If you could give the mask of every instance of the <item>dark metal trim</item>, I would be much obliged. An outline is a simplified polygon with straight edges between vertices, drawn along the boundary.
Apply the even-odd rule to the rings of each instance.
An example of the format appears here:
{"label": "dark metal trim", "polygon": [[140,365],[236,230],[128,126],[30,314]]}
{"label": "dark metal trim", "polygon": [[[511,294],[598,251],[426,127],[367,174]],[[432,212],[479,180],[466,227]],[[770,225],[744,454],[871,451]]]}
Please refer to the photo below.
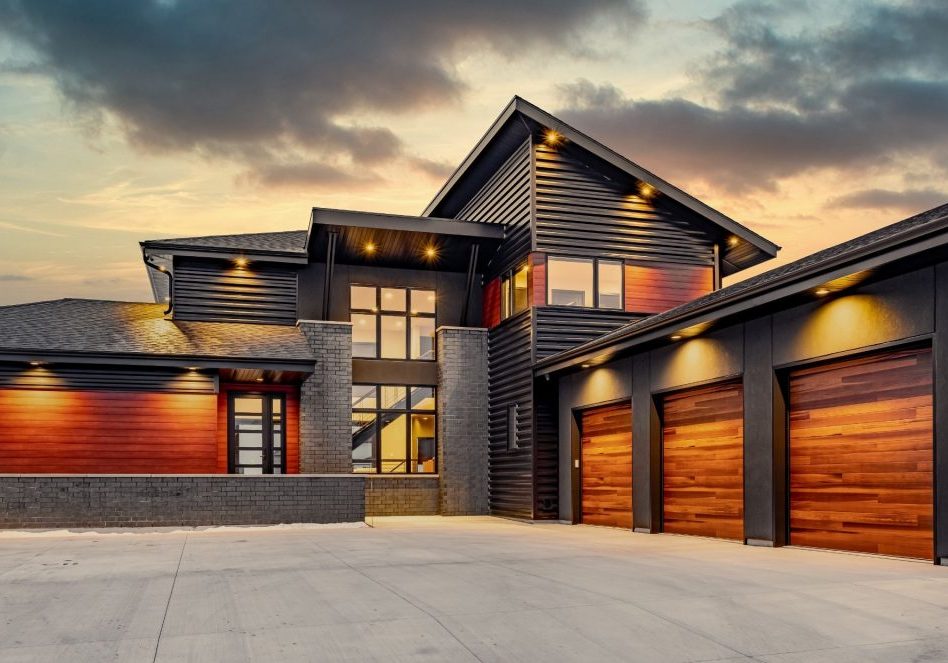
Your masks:
{"label": "dark metal trim", "polygon": [[146,265],[146,266],[167,276],[169,280],[168,284],[169,294],[168,306],[164,313],[166,316],[172,312],[174,304],[174,282],[173,275],[170,270],[165,269],[149,261],[147,255],[143,254],[143,261]]}
{"label": "dark metal trim", "polygon": [[22,349],[15,352],[0,352],[0,361],[28,362],[33,361],[46,361],[52,363],[107,365],[185,367],[194,366],[202,369],[255,368],[263,370],[312,373],[315,369],[314,364],[315,360],[278,360],[234,358],[221,358],[187,355],[148,355],[92,353],[74,353],[66,351],[55,351]]}
{"label": "dark metal trim", "polygon": [[331,230],[328,237],[327,246],[323,290],[322,313],[322,320],[329,320],[331,295],[333,275],[335,264],[336,245],[338,233]]}
{"label": "dark metal trim", "polygon": [[479,244],[473,244],[470,249],[469,260],[466,281],[465,292],[459,326],[463,327],[467,326],[470,304],[471,294],[473,289],[479,250]]}

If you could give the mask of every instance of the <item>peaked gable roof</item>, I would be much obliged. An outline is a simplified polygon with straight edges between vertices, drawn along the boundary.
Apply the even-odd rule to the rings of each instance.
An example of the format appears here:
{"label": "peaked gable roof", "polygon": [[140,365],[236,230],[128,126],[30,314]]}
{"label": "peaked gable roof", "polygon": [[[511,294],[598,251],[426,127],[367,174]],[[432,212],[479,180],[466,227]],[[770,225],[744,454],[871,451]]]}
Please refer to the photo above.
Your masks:
{"label": "peaked gable roof", "polygon": [[503,159],[530,134],[536,130],[530,123],[542,128],[553,129],[567,140],[611,166],[639,181],[649,184],[664,195],[741,240],[740,245],[729,251],[725,258],[732,268],[726,273],[732,273],[775,257],[780,247],[753,231],[552,115],[516,95],[423,211],[423,216],[452,216],[485,182]]}

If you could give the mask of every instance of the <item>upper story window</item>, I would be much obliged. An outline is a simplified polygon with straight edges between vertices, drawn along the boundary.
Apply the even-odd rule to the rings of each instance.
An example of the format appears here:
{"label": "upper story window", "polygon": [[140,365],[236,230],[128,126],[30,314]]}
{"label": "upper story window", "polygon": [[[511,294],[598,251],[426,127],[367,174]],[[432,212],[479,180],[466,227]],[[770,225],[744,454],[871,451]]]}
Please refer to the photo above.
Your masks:
{"label": "upper story window", "polygon": [[528,265],[524,265],[504,275],[501,281],[501,320],[506,319],[528,308],[529,304],[528,287]]}
{"label": "upper story window", "polygon": [[623,306],[623,267],[621,261],[615,260],[550,256],[547,260],[547,301],[549,305],[614,309],[621,310]]}
{"label": "upper story window", "polygon": [[353,285],[350,289],[350,318],[353,325],[353,357],[363,358],[435,360],[436,295],[434,290]]}

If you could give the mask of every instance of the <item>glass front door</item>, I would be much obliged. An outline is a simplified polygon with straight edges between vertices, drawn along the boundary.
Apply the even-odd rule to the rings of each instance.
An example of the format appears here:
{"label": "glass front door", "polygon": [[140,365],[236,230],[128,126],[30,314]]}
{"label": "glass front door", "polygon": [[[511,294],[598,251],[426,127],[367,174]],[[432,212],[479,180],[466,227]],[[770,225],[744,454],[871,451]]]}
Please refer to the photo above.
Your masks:
{"label": "glass front door", "polygon": [[245,474],[281,474],[285,472],[284,433],[284,400],[281,394],[244,394],[236,393],[230,395],[229,408],[230,434],[229,438],[230,454],[230,473]]}

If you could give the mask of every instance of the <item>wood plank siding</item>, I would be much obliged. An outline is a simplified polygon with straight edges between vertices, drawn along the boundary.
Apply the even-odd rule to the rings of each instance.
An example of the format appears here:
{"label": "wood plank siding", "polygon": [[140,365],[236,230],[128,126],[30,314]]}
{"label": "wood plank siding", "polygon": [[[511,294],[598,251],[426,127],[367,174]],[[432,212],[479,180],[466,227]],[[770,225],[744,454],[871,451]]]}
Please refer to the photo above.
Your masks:
{"label": "wood plank siding", "polygon": [[534,146],[536,178],[536,250],[552,254],[613,258],[711,266],[714,261],[712,239],[697,216],[682,209],[673,208],[670,201],[662,197],[650,203],[635,194],[634,182],[608,178],[579,156],[579,150],[567,147],[553,148],[541,143]]}
{"label": "wood plank siding", "polygon": [[224,261],[191,259],[176,257],[174,263],[174,302],[173,317],[177,320],[260,323],[294,325],[297,318],[297,268],[292,266],[265,265],[253,262],[243,269]]}
{"label": "wood plank siding", "polygon": [[680,392],[663,398],[663,519],[665,532],[743,540],[743,389],[739,382],[731,382]]}
{"label": "wood plank siding", "polygon": [[933,554],[933,436],[932,355],[930,349],[881,354],[798,371],[790,376],[790,543],[800,545],[931,559]]}
{"label": "wood plank siding", "polygon": [[[491,512],[496,515],[527,518],[533,517],[534,492],[533,451],[534,425],[534,403],[531,340],[532,332],[532,309],[528,309],[490,329],[488,339],[489,407],[489,450],[490,504]],[[518,448],[507,449],[507,411],[510,404],[517,404],[517,430]]]}
{"label": "wood plank siding", "polygon": [[213,394],[177,394],[122,391],[54,391],[3,389],[0,393],[0,472],[31,473],[214,473],[218,471],[217,418],[217,396]]}
{"label": "wood plank siding", "polygon": [[713,267],[696,265],[677,265],[673,263],[626,263],[624,269],[625,311],[646,314],[654,314],[673,308],[711,292],[714,288],[714,276]]}
{"label": "wood plank siding", "polygon": [[582,502],[581,521],[585,524],[632,528],[632,433],[631,404],[626,403],[590,409],[581,413],[581,498]]}
{"label": "wood plank siding", "polygon": [[529,137],[507,159],[468,202],[453,216],[457,219],[490,223],[506,224],[506,238],[490,266],[487,277],[495,276],[521,262],[531,250],[532,236],[531,220],[532,212],[531,154]]}

